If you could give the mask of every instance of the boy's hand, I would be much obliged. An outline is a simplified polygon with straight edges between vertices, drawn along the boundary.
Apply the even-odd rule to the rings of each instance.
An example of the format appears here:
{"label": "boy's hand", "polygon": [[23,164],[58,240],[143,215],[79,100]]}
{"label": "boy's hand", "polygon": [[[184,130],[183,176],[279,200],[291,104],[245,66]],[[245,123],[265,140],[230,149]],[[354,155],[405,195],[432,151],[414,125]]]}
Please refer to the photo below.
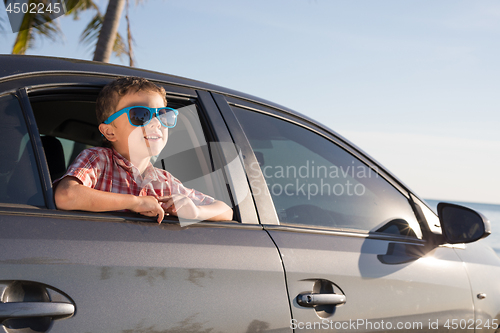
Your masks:
{"label": "boy's hand", "polygon": [[94,189],[83,185],[81,181],[76,178],[68,175],[59,182],[55,190],[54,198],[58,209],[69,210],[82,210],[98,212],[113,211],[130,210],[143,215],[157,218],[158,223],[161,223],[165,215],[165,212],[156,198],[152,196],[136,196],[129,194],[124,194],[108,192]]}
{"label": "boy's hand", "polygon": [[164,217],[165,212],[160,204],[156,198],[152,196],[136,196],[135,204],[129,209],[133,211],[143,215],[152,217],[157,216],[157,223],[161,223]]}
{"label": "boy's hand", "polygon": [[175,195],[161,197],[157,199],[161,204],[161,206],[166,212],[179,217],[189,219],[194,219],[198,218],[199,214],[199,208],[195,205],[191,199],[184,195],[180,194],[173,194]]}

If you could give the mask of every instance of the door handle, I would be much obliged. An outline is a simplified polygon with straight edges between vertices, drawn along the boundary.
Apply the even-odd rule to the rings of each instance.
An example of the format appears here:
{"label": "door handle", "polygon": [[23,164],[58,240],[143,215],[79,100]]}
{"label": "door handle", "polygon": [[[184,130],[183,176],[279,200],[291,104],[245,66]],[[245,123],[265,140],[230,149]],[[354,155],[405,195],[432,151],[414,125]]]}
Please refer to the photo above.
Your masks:
{"label": "door handle", "polygon": [[64,317],[73,315],[75,311],[75,307],[72,303],[56,302],[8,302],[4,303],[0,302],[0,320],[22,318],[45,317]]}
{"label": "door handle", "polygon": [[346,303],[346,296],[337,294],[328,294],[326,293],[324,294],[306,293],[304,294],[299,294],[297,297],[297,303],[302,306],[309,307],[320,305],[338,305]]}

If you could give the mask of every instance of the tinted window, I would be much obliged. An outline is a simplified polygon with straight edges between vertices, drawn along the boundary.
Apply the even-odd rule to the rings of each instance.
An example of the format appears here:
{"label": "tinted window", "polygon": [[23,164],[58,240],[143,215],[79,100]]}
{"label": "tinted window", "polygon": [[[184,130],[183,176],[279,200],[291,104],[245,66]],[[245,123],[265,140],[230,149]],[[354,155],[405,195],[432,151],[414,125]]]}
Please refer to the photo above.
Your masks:
{"label": "tinted window", "polygon": [[255,153],[275,205],[281,223],[286,223],[341,228],[357,229],[416,237],[421,237],[420,228],[407,198],[384,179],[374,170],[346,151],[327,139],[305,128],[277,118],[239,108],[233,108]]}
{"label": "tinted window", "polygon": [[18,101],[15,96],[9,95],[0,98],[0,152],[1,156],[0,161],[0,203],[6,203],[25,204],[37,206],[43,206],[45,205],[34,155],[22,112]]}

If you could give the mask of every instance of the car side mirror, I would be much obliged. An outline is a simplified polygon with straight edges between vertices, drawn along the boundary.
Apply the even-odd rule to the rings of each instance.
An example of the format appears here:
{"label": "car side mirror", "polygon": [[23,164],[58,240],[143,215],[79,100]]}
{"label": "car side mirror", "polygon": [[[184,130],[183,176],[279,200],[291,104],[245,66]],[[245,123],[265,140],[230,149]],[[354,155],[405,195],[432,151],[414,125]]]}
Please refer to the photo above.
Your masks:
{"label": "car side mirror", "polygon": [[449,203],[444,203],[442,202],[437,205],[438,215],[441,223],[442,233],[447,243],[452,244],[474,242],[491,234],[491,225],[489,220],[484,215],[469,208]]}

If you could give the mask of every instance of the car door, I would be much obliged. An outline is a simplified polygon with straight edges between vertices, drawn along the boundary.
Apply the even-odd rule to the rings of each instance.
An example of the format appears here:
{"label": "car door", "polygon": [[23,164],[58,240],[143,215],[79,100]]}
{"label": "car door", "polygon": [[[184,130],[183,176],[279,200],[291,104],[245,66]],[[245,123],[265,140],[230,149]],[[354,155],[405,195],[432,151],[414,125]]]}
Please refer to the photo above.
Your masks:
{"label": "car door", "polygon": [[[205,92],[163,84],[173,104],[177,103],[186,116],[180,117],[179,140],[172,135],[173,152],[164,151],[154,164],[158,166],[182,167],[182,157],[186,158],[184,166],[193,170],[198,177],[184,173],[187,184],[204,186],[205,190],[234,206],[235,221],[182,223],[173,218],[166,219],[160,226],[151,219],[128,213],[97,213],[58,211],[53,203],[51,182],[55,176],[55,162],[47,160],[56,148],[41,148],[45,136],[56,140],[63,154],[63,164],[71,160],[73,152],[93,143],[96,138],[89,113],[95,103],[95,92],[111,79],[94,73],[84,76],[61,77],[48,73],[42,78],[51,85],[41,84],[0,94],[0,147],[2,156],[0,178],[0,330],[8,332],[254,332],[266,330],[289,331],[290,313],[282,264],[275,244],[258,222],[251,197],[245,196],[249,186],[234,177],[242,167],[239,159],[229,156],[227,145],[230,137],[210,95]],[[185,143],[187,137],[192,146],[175,147],[174,141]]]}
{"label": "car door", "polygon": [[[451,246],[435,246],[434,239],[436,226],[428,224],[422,210],[427,209],[427,216],[433,215],[426,206],[415,198],[397,181],[358,151],[312,122],[269,107],[232,97],[217,96],[217,100],[232,133],[241,132],[245,135],[233,134],[246,157],[245,164],[262,223],[278,246],[285,269],[292,316],[291,327],[299,331],[320,331],[327,330],[368,332],[373,331],[449,331],[451,323],[463,322],[452,331],[473,331],[473,326],[463,324],[474,320],[470,286],[463,264]],[[266,213],[261,215],[261,206]]]}

